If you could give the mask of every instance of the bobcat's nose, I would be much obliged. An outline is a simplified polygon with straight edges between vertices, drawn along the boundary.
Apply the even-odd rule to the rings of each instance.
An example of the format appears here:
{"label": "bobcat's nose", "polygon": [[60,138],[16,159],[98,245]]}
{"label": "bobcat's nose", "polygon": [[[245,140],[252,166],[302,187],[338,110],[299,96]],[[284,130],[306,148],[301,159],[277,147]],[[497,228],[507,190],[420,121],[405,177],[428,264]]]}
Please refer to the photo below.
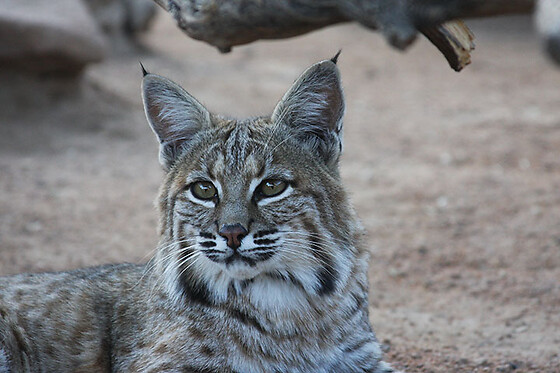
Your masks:
{"label": "bobcat's nose", "polygon": [[235,249],[241,246],[241,241],[248,233],[246,229],[240,224],[234,224],[230,225],[223,225],[219,231],[218,234],[223,237],[227,239],[227,244],[230,248]]}

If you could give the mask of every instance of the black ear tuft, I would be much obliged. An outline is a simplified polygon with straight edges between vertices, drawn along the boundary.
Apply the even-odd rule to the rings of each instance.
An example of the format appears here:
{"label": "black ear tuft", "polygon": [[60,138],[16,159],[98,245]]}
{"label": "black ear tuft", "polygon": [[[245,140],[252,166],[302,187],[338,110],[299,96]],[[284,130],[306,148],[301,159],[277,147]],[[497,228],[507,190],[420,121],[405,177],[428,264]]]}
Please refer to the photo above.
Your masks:
{"label": "black ear tuft", "polygon": [[145,68],[141,62],[139,60],[139,64],[140,64],[143,76],[144,77],[150,73],[145,69]]}
{"label": "black ear tuft", "polygon": [[340,49],[336,54],[335,56],[330,59],[330,61],[334,63],[334,64],[338,64],[337,63],[339,56],[340,55],[342,50]]}

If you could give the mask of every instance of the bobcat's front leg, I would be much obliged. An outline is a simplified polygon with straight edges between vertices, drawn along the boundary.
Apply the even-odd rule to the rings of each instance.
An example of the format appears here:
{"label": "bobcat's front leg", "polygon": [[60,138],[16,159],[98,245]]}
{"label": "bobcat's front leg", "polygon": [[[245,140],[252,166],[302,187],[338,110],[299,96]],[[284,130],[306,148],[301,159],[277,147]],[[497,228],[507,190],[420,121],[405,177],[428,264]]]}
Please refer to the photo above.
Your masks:
{"label": "bobcat's front leg", "polygon": [[31,367],[32,351],[24,331],[18,326],[11,316],[0,306],[0,373],[25,373],[32,372]]}

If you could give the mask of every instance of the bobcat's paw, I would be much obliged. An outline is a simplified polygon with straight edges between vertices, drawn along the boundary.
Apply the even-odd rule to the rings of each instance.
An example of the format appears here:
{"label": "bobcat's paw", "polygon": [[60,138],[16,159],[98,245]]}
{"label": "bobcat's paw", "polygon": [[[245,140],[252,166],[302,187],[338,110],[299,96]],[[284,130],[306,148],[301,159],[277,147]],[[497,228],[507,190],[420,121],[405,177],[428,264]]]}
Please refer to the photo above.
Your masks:
{"label": "bobcat's paw", "polygon": [[378,366],[377,371],[376,369],[375,373],[406,373],[397,370],[391,367],[391,365],[383,361],[381,361]]}

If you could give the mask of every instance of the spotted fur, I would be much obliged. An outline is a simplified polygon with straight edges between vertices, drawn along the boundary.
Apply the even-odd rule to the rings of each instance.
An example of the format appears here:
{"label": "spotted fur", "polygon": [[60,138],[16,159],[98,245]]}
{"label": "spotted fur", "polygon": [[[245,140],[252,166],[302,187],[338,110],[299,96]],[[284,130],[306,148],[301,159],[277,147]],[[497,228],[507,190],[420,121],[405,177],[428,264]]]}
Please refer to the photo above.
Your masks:
{"label": "spotted fur", "polygon": [[147,118],[160,143],[160,160],[166,173],[158,201],[160,213],[160,243],[155,257],[145,265],[112,265],[51,274],[24,274],[0,279],[0,372],[377,372],[393,372],[381,359],[381,351],[368,319],[367,253],[360,244],[362,232],[339,179],[338,162],[342,146],[342,121],[344,102],[336,60],[327,60],[309,67],[284,96],[270,117],[236,120],[215,116],[178,85],[158,75],[144,73],[143,96]]}

